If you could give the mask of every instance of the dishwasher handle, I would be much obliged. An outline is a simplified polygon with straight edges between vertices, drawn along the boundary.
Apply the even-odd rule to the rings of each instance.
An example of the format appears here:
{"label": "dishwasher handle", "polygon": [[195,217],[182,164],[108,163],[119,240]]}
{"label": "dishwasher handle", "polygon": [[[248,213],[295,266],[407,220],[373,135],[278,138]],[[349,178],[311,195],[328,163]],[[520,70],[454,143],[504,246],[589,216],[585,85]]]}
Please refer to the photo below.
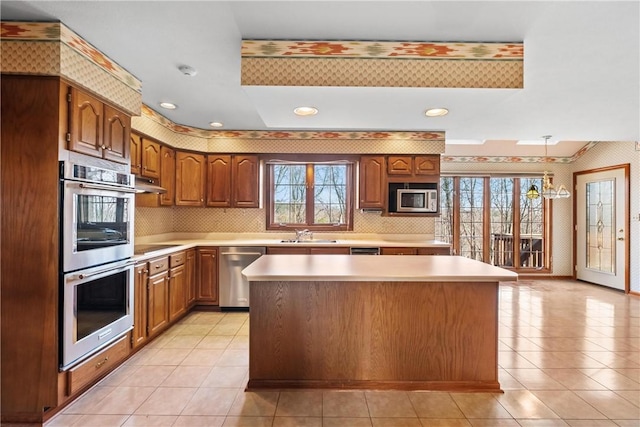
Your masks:
{"label": "dishwasher handle", "polygon": [[221,252],[221,255],[224,256],[260,256],[264,255],[264,253],[258,252]]}

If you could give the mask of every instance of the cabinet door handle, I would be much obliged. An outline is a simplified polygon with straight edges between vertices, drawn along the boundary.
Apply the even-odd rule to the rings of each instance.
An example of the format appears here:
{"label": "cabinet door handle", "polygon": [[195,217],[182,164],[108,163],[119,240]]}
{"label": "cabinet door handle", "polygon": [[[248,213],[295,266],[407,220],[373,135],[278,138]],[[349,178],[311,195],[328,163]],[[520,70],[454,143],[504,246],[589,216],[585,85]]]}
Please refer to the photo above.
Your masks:
{"label": "cabinet door handle", "polygon": [[97,363],[96,363],[95,367],[98,368],[102,367],[108,360],[110,358],[107,356],[105,356],[105,358],[99,362]]}
{"label": "cabinet door handle", "polygon": [[164,266],[164,264],[158,264],[160,265],[156,265],[155,268],[158,269],[163,268]]}

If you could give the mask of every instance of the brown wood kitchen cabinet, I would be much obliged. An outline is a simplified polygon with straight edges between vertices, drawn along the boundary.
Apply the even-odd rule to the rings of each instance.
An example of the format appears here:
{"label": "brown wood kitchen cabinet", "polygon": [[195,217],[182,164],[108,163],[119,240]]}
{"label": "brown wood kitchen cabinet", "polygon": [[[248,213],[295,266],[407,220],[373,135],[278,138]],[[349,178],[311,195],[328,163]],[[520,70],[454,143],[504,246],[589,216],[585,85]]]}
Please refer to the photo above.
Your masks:
{"label": "brown wood kitchen cabinet", "polygon": [[185,267],[186,253],[183,251],[170,255],[169,260],[170,265],[169,276],[169,322],[173,322],[187,312],[187,275]]}
{"label": "brown wood kitchen cabinet", "polygon": [[70,128],[68,136],[68,148],[73,151],[122,163],[129,163],[129,140],[131,129],[131,116],[103,102],[89,93],[75,87],[69,87],[68,101],[70,105]]}
{"label": "brown wood kitchen cabinet", "polygon": [[311,254],[315,255],[324,254],[333,254],[350,255],[350,248],[348,247],[321,246],[309,247],[281,246],[276,247],[267,247],[267,254]]}
{"label": "brown wood kitchen cabinet", "polygon": [[188,249],[186,252],[185,268],[186,274],[187,290],[186,301],[188,309],[195,305],[196,299],[196,287],[197,283],[196,266],[196,249]]}
{"label": "brown wood kitchen cabinet", "polygon": [[153,179],[159,179],[161,172],[161,144],[158,142],[134,132],[132,132],[130,138],[131,164],[131,173],[140,176]]}
{"label": "brown wood kitchen cabinet", "polygon": [[382,247],[380,250],[381,255],[417,255],[417,248],[405,247]]}
{"label": "brown wood kitchen cabinet", "polygon": [[175,196],[175,205],[180,206],[195,206],[200,207],[205,205],[206,171],[207,173],[206,159],[206,155],[190,152],[176,151]]}
{"label": "brown wood kitchen cabinet", "polygon": [[210,247],[197,248],[197,276],[196,303],[200,305],[218,305],[219,301],[218,282],[218,249]]}
{"label": "brown wood kitchen cabinet", "polygon": [[160,153],[161,162],[160,165],[160,184],[167,192],[159,195],[159,203],[163,206],[172,206],[175,202],[175,187],[176,189],[175,180],[176,156],[175,150],[169,147],[162,145]]}
{"label": "brown wood kitchen cabinet", "polygon": [[169,257],[165,257],[159,258],[149,261],[148,296],[148,315],[147,319],[148,323],[147,331],[150,338],[158,334],[169,326]]}
{"label": "brown wood kitchen cabinet", "polygon": [[133,306],[134,322],[131,343],[134,350],[147,342],[147,321],[148,309],[147,305],[148,299],[147,289],[148,279],[148,266],[147,262],[136,264],[134,271],[134,308]]}
{"label": "brown wood kitchen cabinet", "polygon": [[379,208],[381,209],[385,207],[385,188],[386,184],[385,173],[385,160],[384,156],[361,156],[360,161],[359,192],[359,208]]}
{"label": "brown wood kitchen cabinet", "polygon": [[440,176],[440,155],[419,155],[413,156],[401,155],[399,156],[387,156],[387,172],[388,176],[407,177]]}
{"label": "brown wood kitchen cabinet", "polygon": [[232,157],[231,181],[232,195],[232,206],[239,208],[255,208],[259,207],[259,159],[257,155],[243,155],[237,154]]}
{"label": "brown wood kitchen cabinet", "polygon": [[451,248],[447,246],[439,246],[437,247],[385,247],[381,248],[381,255],[451,255]]}
{"label": "brown wood kitchen cabinet", "polygon": [[206,202],[207,206],[214,207],[259,208],[259,159],[257,155],[232,154],[208,154],[207,159],[207,195]]}

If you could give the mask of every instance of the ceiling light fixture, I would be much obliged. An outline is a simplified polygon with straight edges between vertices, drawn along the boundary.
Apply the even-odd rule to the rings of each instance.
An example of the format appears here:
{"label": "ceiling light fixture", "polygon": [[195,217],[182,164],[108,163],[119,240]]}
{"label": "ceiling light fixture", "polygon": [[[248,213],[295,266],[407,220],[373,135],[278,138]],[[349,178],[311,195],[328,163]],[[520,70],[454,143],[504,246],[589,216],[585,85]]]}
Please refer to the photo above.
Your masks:
{"label": "ceiling light fixture", "polygon": [[431,108],[426,110],[425,115],[429,117],[435,117],[444,116],[448,114],[449,110],[445,108]]}
{"label": "ceiling light fixture", "polygon": [[[564,184],[560,184],[556,189],[555,185],[551,182],[545,167],[541,196],[546,199],[554,199],[569,198],[570,194]],[[530,199],[537,199],[540,195],[537,186],[531,184],[531,186],[525,195]],[[545,152],[544,161],[546,164],[549,160],[547,150],[548,141],[551,137],[551,135],[546,135],[542,137],[545,141]]]}
{"label": "ceiling light fixture", "polygon": [[297,107],[293,110],[295,115],[302,116],[312,116],[317,114],[318,113],[318,109],[314,107],[302,106],[298,107]]}
{"label": "ceiling light fixture", "polygon": [[171,110],[173,110],[177,108],[177,105],[169,102],[161,102],[159,105],[163,108]]}
{"label": "ceiling light fixture", "polygon": [[209,123],[210,125],[210,126],[218,128],[221,127],[223,127],[223,123],[221,122],[213,121]]}

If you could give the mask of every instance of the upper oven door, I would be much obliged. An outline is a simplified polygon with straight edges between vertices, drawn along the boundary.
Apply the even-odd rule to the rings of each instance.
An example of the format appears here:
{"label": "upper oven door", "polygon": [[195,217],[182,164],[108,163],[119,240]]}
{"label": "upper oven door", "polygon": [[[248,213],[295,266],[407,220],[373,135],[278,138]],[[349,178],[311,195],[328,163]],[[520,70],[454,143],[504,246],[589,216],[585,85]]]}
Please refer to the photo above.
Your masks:
{"label": "upper oven door", "polygon": [[62,213],[63,271],[68,272],[131,257],[133,253],[133,244],[134,190],[127,188],[118,188],[105,185],[65,180],[63,184],[63,200]]}

